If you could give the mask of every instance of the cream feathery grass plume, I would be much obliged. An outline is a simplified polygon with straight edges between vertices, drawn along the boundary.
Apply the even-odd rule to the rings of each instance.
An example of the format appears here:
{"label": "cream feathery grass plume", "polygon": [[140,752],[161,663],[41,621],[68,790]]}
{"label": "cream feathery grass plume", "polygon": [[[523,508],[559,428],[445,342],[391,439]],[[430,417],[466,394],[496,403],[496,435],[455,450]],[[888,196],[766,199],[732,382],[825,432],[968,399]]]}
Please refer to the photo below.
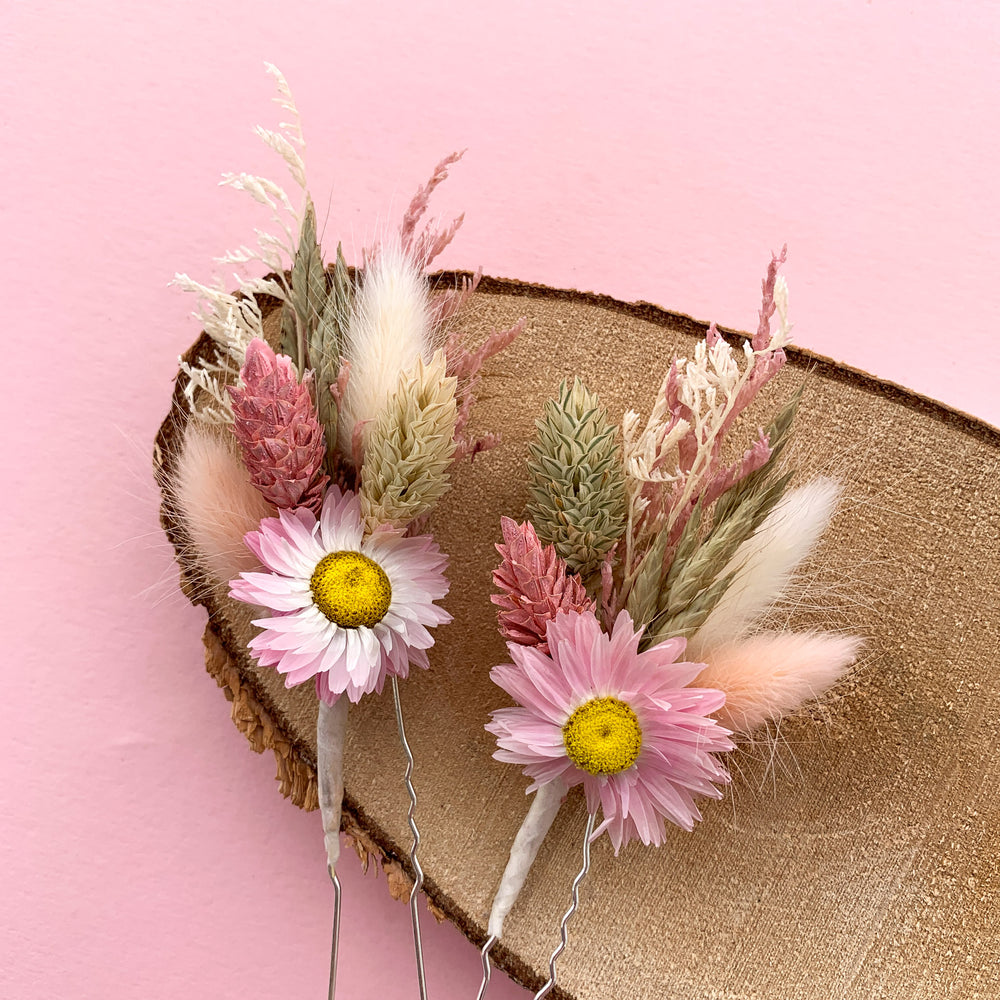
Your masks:
{"label": "cream feathery grass plume", "polygon": [[187,425],[171,485],[172,500],[189,537],[194,555],[215,583],[225,583],[239,575],[259,568],[259,561],[243,542],[246,533],[257,529],[262,519],[276,515],[276,510],[251,483],[235,442],[227,429],[208,426],[197,420],[190,420]]}
{"label": "cream feathery grass plume", "polygon": [[466,333],[453,321],[478,287],[481,274],[462,278],[452,287],[430,281],[424,272],[448,246],[463,223],[463,214],[440,226],[434,218],[420,228],[434,191],[448,176],[450,167],[464,156],[456,151],[443,158],[411,200],[398,231],[390,234],[373,250],[363,254],[364,264],[357,275],[357,291],[341,322],[342,374],[340,396],[340,417],[337,440],[340,451],[358,467],[362,464],[373,422],[393,391],[402,372],[413,372],[419,358],[427,365],[438,348],[444,351],[447,377],[456,379],[457,416],[454,427],[455,444],[454,461],[495,446],[500,439],[493,433],[476,437],[467,431],[486,362],[506,348],[524,329],[526,321],[523,317],[507,329],[493,330],[477,348],[468,345]]}
{"label": "cream feathery grass plume", "polygon": [[262,313],[253,296],[239,299],[225,291],[220,284],[216,287],[203,286],[191,281],[186,275],[177,275],[174,283],[199,295],[199,306],[193,314],[213,341],[212,353],[192,362],[183,357],[179,359],[179,369],[187,378],[182,388],[192,420],[208,425],[230,425],[234,419],[227,386],[235,381],[245,358],[246,349],[252,339],[264,337]]}
{"label": "cream feathery grass plume", "polygon": [[[309,201],[302,151],[305,145],[298,111],[285,78],[274,65],[265,62],[266,71],[274,80],[278,95],[273,99],[288,116],[275,131],[258,125],[254,133],[282,158],[301,194],[301,207],[298,211],[280,184],[263,177],[244,172],[224,174],[219,184],[244,192],[271,211],[269,231],[258,228],[256,246],[242,245],[215,259],[218,264],[238,266],[231,278],[238,291],[230,293],[219,276],[210,283],[197,281],[184,273],[176,273],[173,284],[197,297],[198,304],[194,314],[215,345],[214,355],[192,364],[182,358],[180,368],[189,377],[186,390],[193,418],[208,423],[231,423],[232,411],[224,386],[233,381],[244,361],[246,348],[253,339],[264,337],[262,315],[254,296],[265,294],[286,301],[291,290],[283,274],[296,258],[296,234],[300,231]],[[273,275],[269,277],[249,277],[241,270],[249,263],[260,263]]]}
{"label": "cream feathery grass plume", "polygon": [[735,640],[747,634],[761,617],[785,594],[795,572],[815,549],[831,520],[842,493],[842,486],[834,479],[818,477],[803,486],[788,492],[777,504],[753,535],[743,543],[719,575],[732,577],[729,586],[689,644],[689,653],[697,659],[704,650]]}
{"label": "cream feathery grass plume", "polygon": [[350,371],[339,414],[339,448],[360,466],[372,425],[398,385],[401,373],[414,369],[418,361],[429,362],[434,350],[432,317],[429,290],[420,265],[404,248],[398,235],[390,234],[381,244],[367,267],[355,296],[342,343],[342,355]]}
{"label": "cream feathery grass plume", "polygon": [[727,588],[690,643],[690,656],[708,665],[697,681],[725,691],[727,700],[719,721],[736,732],[747,734],[777,721],[828,691],[855,662],[864,642],[859,636],[821,632],[764,632],[752,635],[774,606],[794,589],[796,571],[815,550],[831,520],[843,490],[839,483],[829,478],[819,477],[784,496],[753,535],[742,544],[719,576],[731,578]]}
{"label": "cream feathery grass plume", "polygon": [[[440,338],[440,327],[444,315],[439,304],[434,305],[424,270],[450,243],[465,218],[460,215],[442,230],[430,223],[418,232],[418,225],[426,214],[433,191],[448,177],[448,169],[464,155],[456,151],[439,161],[427,183],[421,186],[411,200],[398,231],[389,232],[376,247],[363,253],[364,265],[357,278],[359,286],[342,321],[341,351],[344,369],[349,372],[339,402],[338,445],[341,453],[361,466],[371,426],[397,387],[403,373],[414,371],[418,362],[429,363]],[[449,297],[451,308],[445,310],[448,316],[466,300],[466,294]],[[449,360],[459,344],[450,342],[444,348]]]}

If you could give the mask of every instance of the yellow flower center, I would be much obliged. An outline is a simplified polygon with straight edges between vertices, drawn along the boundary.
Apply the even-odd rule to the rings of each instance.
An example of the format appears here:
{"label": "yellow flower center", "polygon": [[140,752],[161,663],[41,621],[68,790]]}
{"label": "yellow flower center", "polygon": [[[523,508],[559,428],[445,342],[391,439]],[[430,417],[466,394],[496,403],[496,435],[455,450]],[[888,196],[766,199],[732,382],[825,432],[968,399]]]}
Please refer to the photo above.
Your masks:
{"label": "yellow flower center", "polygon": [[317,565],[310,580],[310,587],[315,605],[331,621],[343,628],[373,627],[386,615],[391,602],[392,590],[388,576],[378,563],[356,551],[340,551],[326,555]]}
{"label": "yellow flower center", "polygon": [[576,709],[562,728],[563,741],[567,754],[577,767],[595,776],[614,774],[631,768],[638,756],[642,745],[642,731],[634,711],[624,702],[613,697],[603,697],[590,700]]}

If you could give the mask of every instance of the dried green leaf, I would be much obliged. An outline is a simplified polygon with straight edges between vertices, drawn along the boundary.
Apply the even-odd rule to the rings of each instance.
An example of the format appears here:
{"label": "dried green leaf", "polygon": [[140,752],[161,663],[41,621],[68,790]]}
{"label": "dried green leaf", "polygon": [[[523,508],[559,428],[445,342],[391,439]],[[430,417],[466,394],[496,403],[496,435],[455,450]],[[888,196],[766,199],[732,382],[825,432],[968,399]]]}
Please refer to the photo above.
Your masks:
{"label": "dried green leaf", "polygon": [[661,532],[656,538],[641,560],[634,580],[629,590],[625,606],[636,626],[644,625],[652,621],[658,611],[659,596],[663,577],[663,569],[669,537],[668,532]]}
{"label": "dried green leaf", "polygon": [[326,466],[331,475],[337,464],[338,408],[331,390],[336,384],[340,372],[342,339],[348,323],[353,295],[353,287],[349,271],[341,247],[338,243],[335,261],[330,273],[330,287],[318,321],[311,331],[307,355],[315,375],[317,409],[324,429],[327,446]]}
{"label": "dried green leaf", "polygon": [[307,198],[298,244],[293,262],[282,315],[280,350],[292,359],[301,373],[312,365],[308,354],[308,348],[325,306],[328,292],[321,248],[317,240],[316,214],[311,198]]}

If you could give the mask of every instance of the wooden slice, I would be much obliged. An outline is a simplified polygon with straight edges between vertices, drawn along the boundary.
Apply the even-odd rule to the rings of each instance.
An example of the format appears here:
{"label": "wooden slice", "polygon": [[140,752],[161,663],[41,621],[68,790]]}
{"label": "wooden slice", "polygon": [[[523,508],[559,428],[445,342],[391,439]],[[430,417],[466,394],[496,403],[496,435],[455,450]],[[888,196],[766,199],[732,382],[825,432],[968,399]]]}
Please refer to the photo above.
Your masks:
{"label": "wooden slice", "polygon": [[[787,455],[801,482],[813,473],[834,473],[846,482],[846,499],[814,563],[810,591],[787,615],[790,627],[848,627],[868,637],[865,658],[824,703],[732,756],[733,783],[724,801],[706,803],[704,820],[691,835],[675,828],[659,850],[632,844],[615,859],[606,837],[594,844],[593,866],[560,968],[561,996],[587,1000],[616,996],[645,1000],[849,1000],[995,997],[1000,989],[998,916],[1000,836],[1000,433],[977,420],[858,372],[792,349],[789,366],[747,418],[747,434],[804,382],[795,440]],[[437,630],[430,671],[416,671],[402,686],[408,734],[415,756],[423,862],[429,899],[478,945],[510,845],[528,807],[520,769],[492,760],[493,739],[482,729],[491,709],[510,703],[489,681],[489,668],[506,659],[489,596],[501,513],[519,517],[525,505],[524,462],[535,419],[564,376],[579,373],[618,419],[627,406],[647,412],[672,355],[691,355],[703,325],[652,306],[507,281],[484,280],[464,320],[481,334],[527,316],[527,331],[488,371],[475,423],[503,434],[503,445],[460,467],[431,527],[450,559],[452,625]],[[206,663],[233,702],[232,717],[256,750],[273,749],[282,791],[300,806],[315,808],[315,695],[312,684],[288,691],[274,670],[259,668],[247,654],[250,610],[228,599],[223,582],[206,580],[184,543],[183,528],[165,506],[164,525],[178,549],[183,587],[207,608]],[[385,858],[398,893],[406,892],[407,802],[390,695],[352,706],[347,754],[345,828],[362,847]],[[494,952],[497,963],[527,987],[540,987],[580,856],[586,812],[578,789],[562,809]],[[167,488],[187,417],[179,387],[157,441],[157,466]],[[192,353],[210,348],[204,336]]]}

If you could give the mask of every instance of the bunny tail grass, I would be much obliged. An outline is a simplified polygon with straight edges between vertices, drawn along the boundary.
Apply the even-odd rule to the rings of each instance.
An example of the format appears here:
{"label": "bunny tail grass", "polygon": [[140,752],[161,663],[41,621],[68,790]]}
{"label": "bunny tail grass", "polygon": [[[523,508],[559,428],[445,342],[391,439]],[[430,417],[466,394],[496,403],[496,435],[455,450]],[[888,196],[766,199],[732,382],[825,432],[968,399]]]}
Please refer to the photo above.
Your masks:
{"label": "bunny tail grass", "polygon": [[246,572],[259,568],[257,557],[244,545],[243,538],[246,533],[257,529],[262,518],[276,515],[276,511],[251,484],[248,473],[239,456],[235,442],[228,430],[222,433],[193,421],[186,427],[183,449],[178,458],[174,489],[175,501],[195,552],[209,574],[218,582],[227,582]]}
{"label": "bunny tail grass", "polygon": [[796,570],[815,548],[832,517],[842,492],[841,484],[832,479],[820,477],[784,495],[756,532],[742,544],[719,576],[735,575],[721,598],[688,646],[689,656],[696,661],[703,658],[704,651],[733,641],[746,634],[785,592]]}
{"label": "bunny tail grass", "polygon": [[400,373],[412,370],[419,359],[429,363],[432,353],[432,313],[428,288],[419,266],[401,246],[398,237],[389,236],[379,247],[375,258],[365,270],[361,285],[355,296],[342,347],[342,355],[350,366],[351,376],[346,389],[340,414],[339,440],[341,453],[352,456],[356,427],[364,441],[372,424],[397,387]]}
{"label": "bunny tail grass", "polygon": [[707,665],[694,682],[696,686],[722,690],[726,696],[725,706],[714,715],[722,725],[736,733],[749,734],[769,722],[776,722],[826,691],[843,676],[857,657],[863,642],[860,637],[819,632],[787,633],[763,633],[706,651],[703,655]]}

